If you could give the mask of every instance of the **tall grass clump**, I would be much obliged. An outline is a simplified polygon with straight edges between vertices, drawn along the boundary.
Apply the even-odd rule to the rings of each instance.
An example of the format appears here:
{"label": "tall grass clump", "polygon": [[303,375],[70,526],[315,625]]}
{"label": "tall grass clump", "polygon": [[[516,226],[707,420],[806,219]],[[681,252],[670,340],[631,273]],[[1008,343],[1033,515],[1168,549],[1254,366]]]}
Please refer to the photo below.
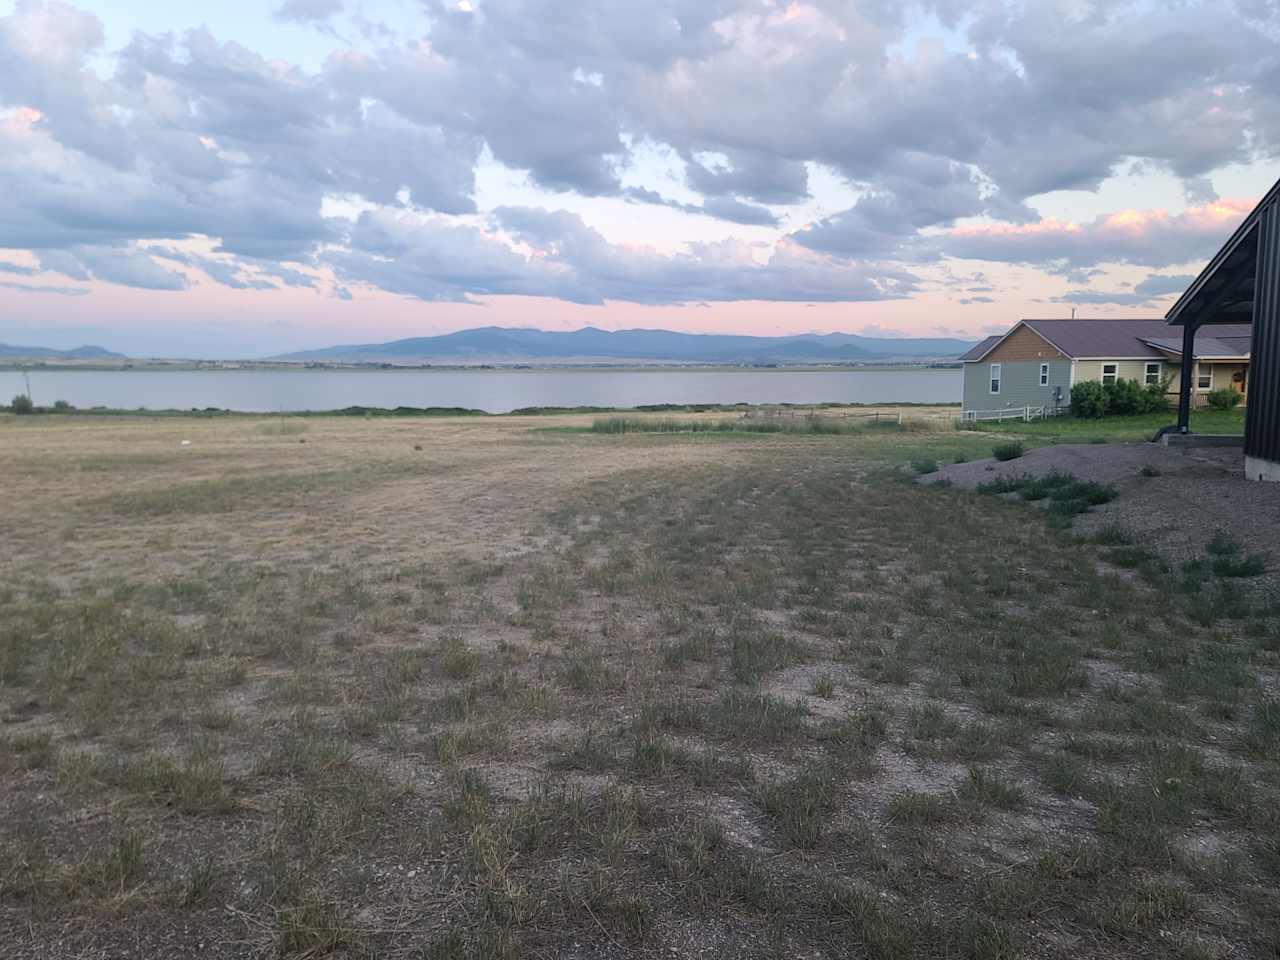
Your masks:
{"label": "tall grass clump", "polygon": [[1003,442],[992,447],[992,453],[995,459],[999,461],[1007,461],[1019,458],[1023,456],[1025,452],[1024,444],[1018,440]]}
{"label": "tall grass clump", "polygon": [[665,418],[637,418],[611,417],[594,421],[591,427],[591,432],[609,434],[642,433],[688,433],[715,432],[722,429],[721,421],[701,420],[680,420]]}
{"label": "tall grass clump", "polygon": [[268,421],[257,424],[254,432],[264,436],[295,436],[304,433],[309,429],[308,424],[299,419],[281,419],[277,421]]}
{"label": "tall grass clump", "polygon": [[644,433],[653,434],[704,433],[748,433],[838,435],[856,432],[858,428],[854,423],[829,417],[814,416],[794,419],[754,419],[682,420],[666,418],[641,418],[611,417],[594,421],[590,429],[591,433],[610,434]]}

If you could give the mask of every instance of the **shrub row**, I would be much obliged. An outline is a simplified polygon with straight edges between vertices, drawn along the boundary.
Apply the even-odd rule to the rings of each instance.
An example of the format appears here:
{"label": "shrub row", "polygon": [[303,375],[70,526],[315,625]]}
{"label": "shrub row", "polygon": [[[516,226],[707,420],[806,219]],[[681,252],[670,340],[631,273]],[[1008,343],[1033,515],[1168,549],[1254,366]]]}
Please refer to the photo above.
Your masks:
{"label": "shrub row", "polygon": [[1119,416],[1154,413],[1168,409],[1169,403],[1166,395],[1167,383],[1142,385],[1135,380],[1120,379],[1106,384],[1095,381],[1081,381],[1071,388],[1071,411],[1076,417],[1092,419],[1115,415]]}

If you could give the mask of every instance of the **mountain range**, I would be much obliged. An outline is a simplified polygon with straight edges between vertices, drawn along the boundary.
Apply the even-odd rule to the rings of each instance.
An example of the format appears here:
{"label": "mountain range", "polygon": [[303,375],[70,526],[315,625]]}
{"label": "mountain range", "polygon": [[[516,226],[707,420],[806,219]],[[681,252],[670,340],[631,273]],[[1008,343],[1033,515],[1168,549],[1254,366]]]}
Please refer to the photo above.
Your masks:
{"label": "mountain range", "polygon": [[719,364],[730,363],[759,364],[876,362],[899,360],[954,359],[974,345],[972,341],[944,338],[874,338],[842,333],[770,337],[689,333],[641,329],[609,331],[588,327],[566,333],[523,328],[481,327],[438,336],[409,338],[383,343],[342,345],[285,354],[271,359],[292,361],[371,362],[407,364],[425,362],[466,363],[495,363],[569,361],[653,362]]}
{"label": "mountain range", "polygon": [[124,359],[123,355],[109,351],[99,346],[87,345],[67,350],[40,347],[22,346],[0,343],[0,358],[25,359],[59,359],[63,360],[82,359]]}

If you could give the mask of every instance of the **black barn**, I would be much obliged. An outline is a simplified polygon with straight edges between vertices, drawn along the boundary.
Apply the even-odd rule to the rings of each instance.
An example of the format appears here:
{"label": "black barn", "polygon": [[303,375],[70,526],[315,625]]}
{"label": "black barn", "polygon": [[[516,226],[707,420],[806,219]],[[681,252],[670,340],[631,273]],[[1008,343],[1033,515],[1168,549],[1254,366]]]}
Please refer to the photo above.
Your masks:
{"label": "black barn", "polygon": [[1197,329],[1203,325],[1251,322],[1252,332],[1244,448],[1246,474],[1250,479],[1280,481],[1280,184],[1278,180],[1166,315],[1169,322],[1183,328],[1182,370],[1178,429],[1187,432],[1190,408],[1192,345]]}

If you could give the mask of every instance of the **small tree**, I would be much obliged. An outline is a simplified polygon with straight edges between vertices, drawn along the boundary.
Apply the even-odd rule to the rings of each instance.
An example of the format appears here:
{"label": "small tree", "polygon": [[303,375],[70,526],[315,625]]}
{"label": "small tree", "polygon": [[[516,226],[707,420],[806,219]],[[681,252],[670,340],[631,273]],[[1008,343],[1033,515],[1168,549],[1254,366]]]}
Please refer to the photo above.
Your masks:
{"label": "small tree", "polygon": [[1224,411],[1233,409],[1241,402],[1241,394],[1229,387],[1212,390],[1207,395],[1207,402],[1213,409]]}
{"label": "small tree", "polygon": [[1074,416],[1090,419],[1102,418],[1107,412],[1107,397],[1102,384],[1097,381],[1086,380],[1077,383],[1071,387],[1071,411]]}
{"label": "small tree", "polygon": [[34,413],[34,406],[29,396],[25,394],[18,394],[13,399],[11,406],[11,411],[15,414],[24,415]]}

